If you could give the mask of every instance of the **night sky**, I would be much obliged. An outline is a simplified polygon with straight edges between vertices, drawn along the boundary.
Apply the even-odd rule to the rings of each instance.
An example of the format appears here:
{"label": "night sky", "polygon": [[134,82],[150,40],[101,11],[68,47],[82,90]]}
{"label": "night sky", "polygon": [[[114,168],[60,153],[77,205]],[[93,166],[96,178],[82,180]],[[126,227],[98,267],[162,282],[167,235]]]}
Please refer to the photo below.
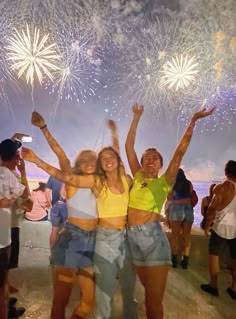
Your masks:
{"label": "night sky", "polygon": [[[157,147],[164,156],[164,169],[193,112],[200,108],[203,100],[207,99],[207,106],[216,105],[217,110],[212,118],[200,120],[197,124],[191,144],[184,158],[182,165],[191,179],[206,180],[222,178],[225,161],[236,158],[236,13],[234,0],[219,1],[187,0],[172,1],[146,0],[77,1],[47,0],[43,1],[1,0],[0,9],[0,111],[1,140],[10,137],[15,132],[23,132],[33,136],[33,141],[29,146],[43,159],[57,166],[57,159],[48,146],[40,130],[31,126],[30,120],[33,107],[44,116],[49,128],[72,160],[81,148],[93,148],[97,150],[112,141],[106,126],[106,119],[111,118],[117,122],[123,159],[125,163],[124,143],[132,116],[131,108],[133,102],[144,103],[145,111],[139,127],[136,142],[136,149],[139,157],[146,147]],[[48,44],[56,43],[56,49],[61,58],[59,66],[67,62],[73,52],[73,71],[79,72],[79,82],[74,82],[74,89],[64,86],[60,92],[55,79],[53,84],[45,75],[41,86],[36,76],[32,85],[26,83],[25,74],[18,80],[16,71],[11,71],[7,47],[10,38],[17,28],[19,32],[26,29],[27,23],[32,31],[36,27],[40,29],[40,34],[50,34]],[[177,92],[162,86],[162,69],[166,62],[181,54],[195,57],[198,72],[193,82],[187,87]],[[41,170],[32,165],[27,165],[29,176],[45,176]]]}

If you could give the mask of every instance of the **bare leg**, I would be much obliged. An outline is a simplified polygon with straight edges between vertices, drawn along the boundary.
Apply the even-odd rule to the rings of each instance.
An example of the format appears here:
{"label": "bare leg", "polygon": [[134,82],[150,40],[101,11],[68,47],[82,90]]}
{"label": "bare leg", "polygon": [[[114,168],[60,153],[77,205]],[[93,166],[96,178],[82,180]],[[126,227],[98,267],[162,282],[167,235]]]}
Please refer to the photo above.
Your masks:
{"label": "bare leg", "polygon": [[54,292],[52,308],[51,313],[51,319],[65,319],[65,315],[66,307],[68,303],[70,297],[74,279],[73,274],[74,276],[74,270],[61,267],[55,267],[53,270],[53,282]]}
{"label": "bare leg", "polygon": [[149,266],[151,267],[143,266],[136,266],[137,273],[145,289],[145,300],[147,319],[163,319],[163,298],[166,286],[167,278],[169,267],[169,265],[162,265],[160,266]]}
{"label": "bare leg", "polygon": [[210,285],[215,288],[217,288],[218,283],[217,282],[219,270],[219,256],[211,255],[209,255],[209,267],[210,281]]}
{"label": "bare leg", "polygon": [[236,259],[232,259],[232,282],[231,289],[236,292]]}
{"label": "bare leg", "polygon": [[181,222],[175,221],[170,221],[171,231],[171,246],[172,254],[174,255],[178,255],[180,247],[181,231]]}
{"label": "bare leg", "polygon": [[2,273],[0,276],[1,276],[0,291],[0,318],[3,319],[7,319],[8,309],[8,280],[7,271],[2,271],[1,269]]}
{"label": "bare leg", "polygon": [[93,268],[84,268],[86,269],[81,269],[78,271],[78,275],[77,277],[78,283],[80,290],[80,300],[78,304],[75,308],[72,315],[71,319],[80,319],[84,318],[90,313],[91,313],[94,307],[95,301],[95,289],[94,272]]}

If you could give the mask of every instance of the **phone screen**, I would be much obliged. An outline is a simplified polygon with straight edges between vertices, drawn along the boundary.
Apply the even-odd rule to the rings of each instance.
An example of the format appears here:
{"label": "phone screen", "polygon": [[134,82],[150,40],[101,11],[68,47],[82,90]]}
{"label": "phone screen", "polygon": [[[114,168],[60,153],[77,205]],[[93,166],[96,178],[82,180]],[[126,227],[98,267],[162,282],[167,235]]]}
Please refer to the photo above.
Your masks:
{"label": "phone screen", "polygon": [[32,142],[33,140],[32,136],[23,136],[21,140],[24,144],[25,143]]}

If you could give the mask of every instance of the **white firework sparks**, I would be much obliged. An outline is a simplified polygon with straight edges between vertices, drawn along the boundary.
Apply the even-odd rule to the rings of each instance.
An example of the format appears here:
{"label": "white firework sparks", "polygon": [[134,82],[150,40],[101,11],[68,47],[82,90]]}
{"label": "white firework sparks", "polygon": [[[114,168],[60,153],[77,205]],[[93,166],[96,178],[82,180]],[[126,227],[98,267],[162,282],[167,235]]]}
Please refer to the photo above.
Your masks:
{"label": "white firework sparks", "polygon": [[162,80],[164,85],[168,87],[169,89],[174,88],[177,92],[180,88],[181,89],[187,88],[191,83],[195,81],[196,77],[195,77],[198,72],[199,71],[195,68],[198,66],[198,63],[195,63],[195,58],[193,57],[189,58],[187,54],[185,57],[182,53],[180,57],[176,57],[169,61],[163,66],[163,70],[161,71],[163,74]]}
{"label": "white firework sparks", "polygon": [[52,70],[53,71],[59,70],[59,67],[55,65],[56,60],[60,57],[56,53],[55,46],[56,46],[55,42],[47,46],[46,44],[49,36],[49,34],[43,35],[40,41],[40,29],[34,29],[34,34],[32,38],[30,32],[28,25],[27,25],[25,33],[22,29],[21,33],[15,29],[15,32],[9,40],[9,44],[6,48],[8,52],[7,53],[7,59],[12,63],[11,70],[18,71],[18,78],[19,78],[26,73],[26,78],[27,84],[29,81],[33,87],[35,73],[41,85],[42,84],[43,76],[44,74],[50,78],[50,80],[53,80]]}

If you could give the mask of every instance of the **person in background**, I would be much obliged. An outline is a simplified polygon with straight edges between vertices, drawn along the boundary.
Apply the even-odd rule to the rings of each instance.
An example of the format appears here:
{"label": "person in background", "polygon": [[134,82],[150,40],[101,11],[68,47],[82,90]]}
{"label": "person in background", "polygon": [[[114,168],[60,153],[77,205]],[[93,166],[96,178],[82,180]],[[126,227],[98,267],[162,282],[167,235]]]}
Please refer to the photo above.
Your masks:
{"label": "person in background", "polygon": [[48,210],[52,203],[48,201],[48,196],[46,196],[45,192],[46,184],[42,182],[39,182],[39,186],[31,192],[31,198],[33,202],[33,207],[31,211],[25,213],[25,217],[27,220],[34,221],[43,221],[48,220]]}
{"label": "person in background", "polygon": [[169,207],[169,222],[171,230],[171,239],[172,261],[172,266],[177,268],[178,262],[178,254],[181,253],[181,265],[183,269],[187,269],[190,251],[191,243],[191,230],[194,219],[193,208],[191,201],[193,186],[191,182],[186,178],[184,171],[180,168],[177,174],[176,181],[171,191],[168,196]]}
{"label": "person in background", "polygon": [[209,270],[210,280],[208,284],[201,284],[201,289],[211,295],[215,296],[219,296],[218,285],[218,276],[220,268],[219,263],[219,257],[224,250],[225,246],[229,246],[230,253],[232,260],[232,280],[231,284],[226,291],[232,299],[236,300],[236,161],[230,160],[225,164],[225,172],[226,180],[222,183],[215,186],[213,190],[213,195],[207,210],[206,217],[206,221],[204,230],[206,235],[211,231],[209,242]]}
{"label": "person in background", "polygon": [[58,234],[60,230],[64,225],[68,218],[68,213],[66,199],[65,185],[63,183],[62,185],[59,200],[52,206],[50,214],[50,220],[52,227],[51,233],[50,236],[50,250],[52,251],[53,248],[58,238]]}
{"label": "person in background", "polygon": [[215,183],[214,183],[210,185],[209,191],[209,195],[202,198],[201,205],[201,214],[203,217],[203,218],[200,224],[200,226],[203,230],[205,228],[206,218],[207,209],[208,209],[210,203],[213,196],[213,190],[216,185]]}
{"label": "person in background", "polygon": [[58,200],[60,200],[60,193],[62,185],[62,182],[61,182],[52,176],[50,176],[46,184],[46,187],[45,192],[49,203],[50,201],[52,206],[57,203]]}
{"label": "person in background", "polygon": [[[32,202],[29,198],[29,190],[26,175],[24,161],[20,158],[18,150],[21,146],[21,143],[14,140],[8,139],[0,142],[0,155],[2,163],[0,169],[1,172],[0,177],[0,198],[14,198],[17,202],[18,207],[23,210],[28,210],[32,209]],[[12,318],[17,318],[25,312],[25,308],[16,308],[12,302],[9,302],[9,309],[7,309],[8,297],[8,268],[14,264],[14,266],[18,266],[19,244],[19,227],[15,227],[17,228],[15,233],[11,232],[12,225],[12,206],[5,208],[1,208],[0,213],[0,289],[0,318]],[[21,174],[21,181],[19,181],[15,174],[16,167],[18,168]]]}

